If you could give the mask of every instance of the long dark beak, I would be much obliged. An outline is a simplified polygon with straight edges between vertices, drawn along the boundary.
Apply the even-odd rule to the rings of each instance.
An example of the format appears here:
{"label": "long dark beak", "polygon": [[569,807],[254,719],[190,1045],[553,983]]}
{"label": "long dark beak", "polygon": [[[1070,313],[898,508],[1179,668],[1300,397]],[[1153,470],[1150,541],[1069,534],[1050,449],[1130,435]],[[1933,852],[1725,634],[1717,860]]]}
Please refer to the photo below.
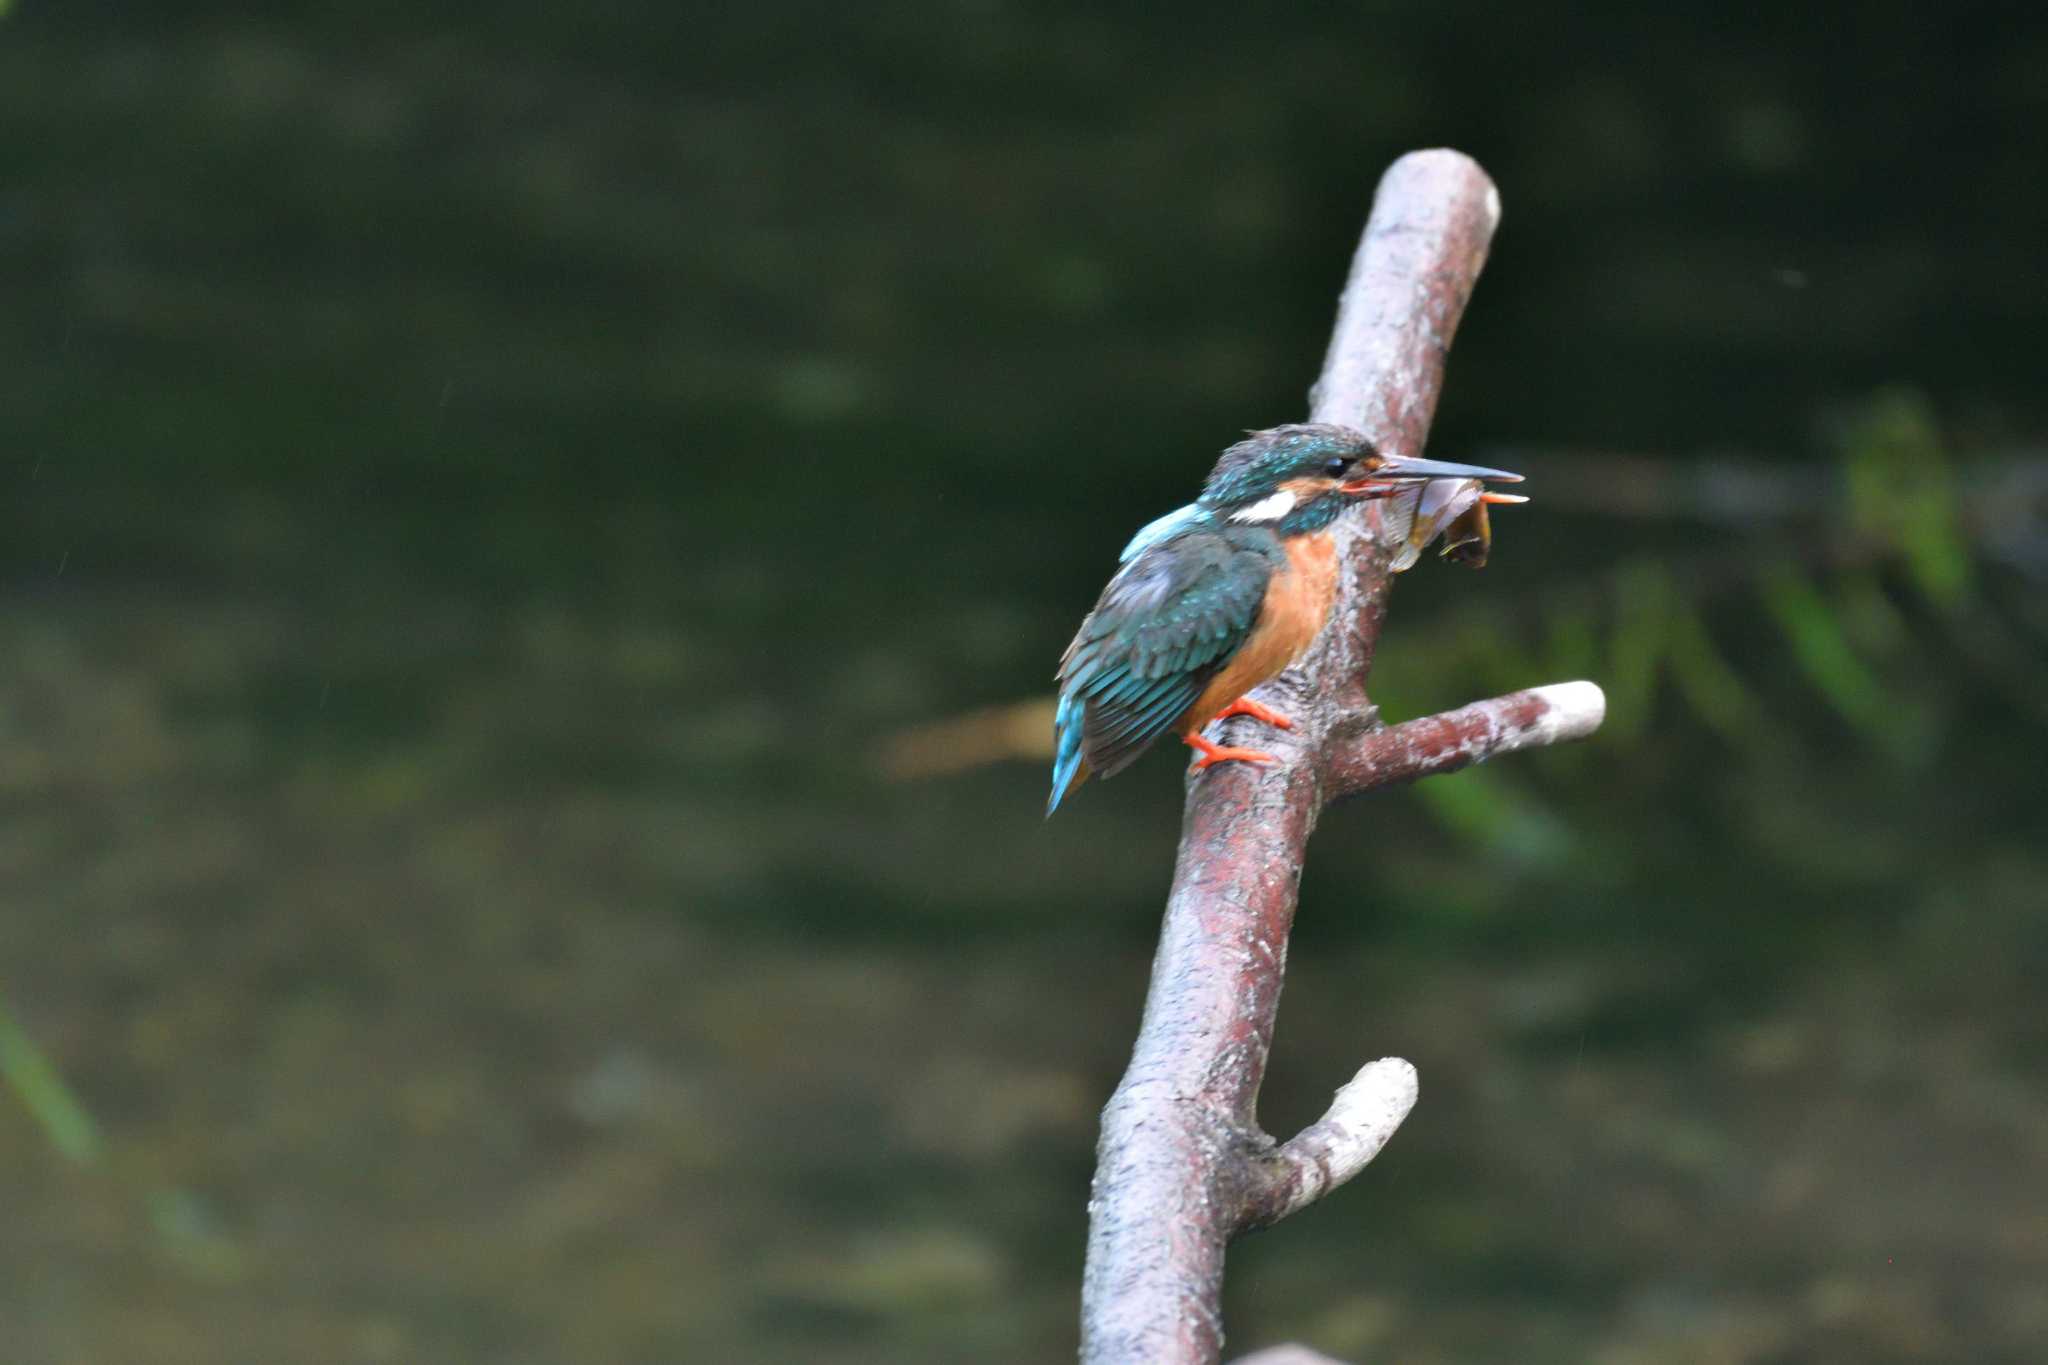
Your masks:
{"label": "long dark beak", "polygon": [[1377,480],[1458,479],[1475,479],[1485,481],[1520,482],[1524,476],[1511,472],[1463,464],[1397,456],[1385,459],[1380,468],[1373,471],[1372,477]]}
{"label": "long dark beak", "polygon": [[1340,485],[1341,491],[1350,495],[1385,496],[1407,487],[1437,479],[1519,482],[1523,476],[1511,472],[1464,464],[1395,456],[1386,458],[1380,466],[1365,477]]}

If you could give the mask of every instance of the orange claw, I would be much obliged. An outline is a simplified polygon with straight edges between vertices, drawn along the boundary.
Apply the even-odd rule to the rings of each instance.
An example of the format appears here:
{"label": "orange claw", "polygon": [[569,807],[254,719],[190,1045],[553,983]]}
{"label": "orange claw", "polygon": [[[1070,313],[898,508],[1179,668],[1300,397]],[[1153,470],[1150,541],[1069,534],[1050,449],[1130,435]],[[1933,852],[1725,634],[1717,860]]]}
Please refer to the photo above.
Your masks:
{"label": "orange claw", "polygon": [[1276,756],[1269,753],[1230,746],[1217,745],[1197,733],[1191,733],[1185,737],[1185,743],[1199,751],[1200,755],[1193,764],[1195,771],[1202,771],[1216,763],[1234,761],[1261,762],[1277,762]]}
{"label": "orange claw", "polygon": [[1280,729],[1293,729],[1293,723],[1290,719],[1247,697],[1240,697],[1219,712],[1213,719],[1219,721],[1236,716],[1248,716]]}

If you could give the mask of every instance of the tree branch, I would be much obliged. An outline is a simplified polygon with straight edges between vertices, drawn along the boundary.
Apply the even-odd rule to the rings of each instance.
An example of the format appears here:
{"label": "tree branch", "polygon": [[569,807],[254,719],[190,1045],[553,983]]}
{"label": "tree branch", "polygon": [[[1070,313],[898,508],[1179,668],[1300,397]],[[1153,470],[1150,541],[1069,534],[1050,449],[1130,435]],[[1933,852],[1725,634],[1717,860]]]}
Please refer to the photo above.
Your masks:
{"label": "tree branch", "polygon": [[1342,1365],[1338,1361],[1298,1345],[1285,1345],[1266,1349],[1238,1359],[1233,1365]]}
{"label": "tree branch", "polygon": [[1455,770],[1497,755],[1591,736],[1604,720],[1605,694],[1593,683],[1582,681],[1550,685],[1508,694],[1365,734],[1354,741],[1333,745],[1327,759],[1328,798],[1334,800]]}
{"label": "tree branch", "polygon": [[[1253,1110],[1268,1058],[1306,842],[1328,800],[1462,766],[1498,753],[1584,735],[1599,725],[1599,690],[1588,682],[1538,688],[1382,731],[1364,690],[1390,586],[1389,554],[1413,506],[1392,498],[1341,520],[1334,531],[1347,568],[1329,624],[1300,661],[1261,695],[1295,719],[1292,731],[1258,730],[1258,746],[1277,755],[1273,765],[1225,764],[1189,776],[1181,845],[1141,1028],[1128,1071],[1103,1113],[1083,1295],[1081,1357],[1089,1365],[1210,1365],[1220,1359],[1223,1255],[1230,1238],[1304,1207],[1360,1170],[1390,1137],[1415,1101],[1414,1068],[1396,1058],[1365,1066],[1318,1123],[1283,1145],[1260,1132]],[[1483,170],[1455,151],[1404,156],[1383,178],[1347,284],[1322,374],[1312,394],[1313,419],[1361,427],[1390,453],[1421,453],[1440,390],[1444,358],[1499,217],[1499,199]]]}
{"label": "tree branch", "polygon": [[1400,1058],[1382,1058],[1363,1067],[1352,1080],[1337,1091],[1331,1107],[1320,1120],[1254,1163],[1243,1218],[1245,1229],[1268,1226],[1312,1203],[1361,1171],[1389,1140],[1417,1100],[1419,1079],[1413,1065]]}

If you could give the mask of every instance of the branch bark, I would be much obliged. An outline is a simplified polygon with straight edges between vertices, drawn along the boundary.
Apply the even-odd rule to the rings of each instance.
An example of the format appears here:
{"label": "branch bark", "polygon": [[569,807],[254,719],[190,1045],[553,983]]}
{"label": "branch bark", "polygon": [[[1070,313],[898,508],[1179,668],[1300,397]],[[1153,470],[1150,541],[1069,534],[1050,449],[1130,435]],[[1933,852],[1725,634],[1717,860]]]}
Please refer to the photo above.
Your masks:
{"label": "branch bark", "polygon": [[[1225,1248],[1233,1236],[1301,1209],[1361,1170],[1388,1140],[1416,1099],[1415,1069],[1398,1058],[1371,1063],[1343,1088],[1324,1118],[1285,1144],[1259,1130],[1254,1107],[1269,1053],[1306,842],[1328,801],[1462,766],[1494,754],[1580,736],[1597,728],[1604,703],[1590,682],[1541,687],[1382,730],[1364,689],[1387,600],[1391,543],[1406,526],[1402,507],[1375,502],[1339,522],[1336,533],[1346,572],[1330,622],[1300,662],[1259,694],[1296,721],[1292,731],[1257,730],[1257,746],[1277,755],[1273,765],[1225,764],[1189,777],[1181,845],[1139,1036],[1126,1074],[1103,1113],[1083,1294],[1081,1359],[1088,1365],[1212,1365],[1222,1351],[1221,1295]],[[1390,453],[1421,453],[1441,386],[1444,358],[1500,217],[1497,191],[1476,163],[1450,150],[1403,156],[1383,177],[1351,270],[1321,377],[1312,392],[1313,419],[1361,427]]]}

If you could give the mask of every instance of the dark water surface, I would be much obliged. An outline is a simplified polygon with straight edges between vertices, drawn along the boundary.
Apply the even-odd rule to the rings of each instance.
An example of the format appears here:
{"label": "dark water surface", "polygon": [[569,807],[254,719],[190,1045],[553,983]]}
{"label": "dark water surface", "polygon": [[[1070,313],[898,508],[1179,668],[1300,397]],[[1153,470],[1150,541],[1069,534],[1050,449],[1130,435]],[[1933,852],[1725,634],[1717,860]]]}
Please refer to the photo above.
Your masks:
{"label": "dark water surface", "polygon": [[[1397,717],[1563,676],[1600,679],[1616,707],[1602,738],[1333,813],[1311,863],[1264,1116],[1289,1132],[1370,1056],[1415,1060],[1422,1105],[1358,1184],[1232,1256],[1232,1349],[1296,1338],[1353,1361],[2037,1361],[2048,1348],[2048,833],[2041,509],[1985,496],[1995,461],[2038,456],[2048,295],[2048,26],[2036,9],[1885,4],[1737,20],[1720,7],[1367,5],[1272,20],[1223,6],[605,7],[37,6],[0,20],[0,408],[6,431],[0,526],[0,1005],[76,1089],[99,1141],[71,1162],[13,1083],[0,1089],[0,1355],[10,1362],[1066,1360],[1071,1355],[1094,1121],[1133,1036],[1179,815],[1176,759],[1154,758],[1044,823],[1037,761],[892,781],[876,752],[907,726],[1035,696],[1130,529],[1184,499],[1238,429],[1298,418],[1373,181],[1405,149],[1455,144],[1488,165],[1507,203],[1502,233],[1456,351],[1437,451],[1519,460],[1541,502],[1507,518],[1483,576],[1428,562],[1400,584],[1376,689]],[[1876,470],[1878,494],[1735,523],[1690,518],[1603,451],[1713,472],[1750,457],[1779,488]]]}

